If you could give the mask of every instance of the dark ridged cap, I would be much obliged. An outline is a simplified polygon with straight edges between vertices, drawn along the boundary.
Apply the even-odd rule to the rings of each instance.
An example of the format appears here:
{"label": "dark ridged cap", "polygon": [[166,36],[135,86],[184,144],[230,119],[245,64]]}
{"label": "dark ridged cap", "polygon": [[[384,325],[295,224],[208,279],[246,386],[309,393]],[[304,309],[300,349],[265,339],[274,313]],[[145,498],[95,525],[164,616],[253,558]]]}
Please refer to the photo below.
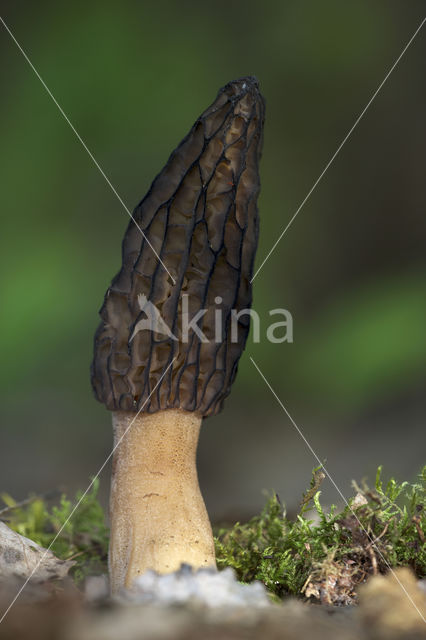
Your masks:
{"label": "dark ridged cap", "polygon": [[[123,240],[121,269],[108,288],[100,314],[102,320],[95,336],[95,352],[92,367],[92,384],[97,398],[110,409],[152,413],[162,409],[177,408],[199,412],[205,416],[218,413],[236,375],[238,361],[244,348],[249,329],[249,315],[242,315],[237,324],[236,340],[231,337],[231,309],[239,310],[250,308],[252,297],[250,284],[258,236],[257,198],[260,186],[258,168],[261,151],[264,105],[255,77],[246,77],[231,82],[221,89],[212,105],[199,117],[190,131],[174,152],[133,214],[136,223],[130,222]],[[191,319],[199,310],[208,309],[198,324],[208,341],[204,342],[191,330],[187,343],[182,338],[181,313],[187,301]],[[215,310],[221,310],[223,320],[223,340],[215,342]],[[174,358],[174,362],[150,398],[151,392]],[[167,271],[154,254],[153,247],[161,258]],[[216,296],[223,298],[220,304],[215,303]]]}

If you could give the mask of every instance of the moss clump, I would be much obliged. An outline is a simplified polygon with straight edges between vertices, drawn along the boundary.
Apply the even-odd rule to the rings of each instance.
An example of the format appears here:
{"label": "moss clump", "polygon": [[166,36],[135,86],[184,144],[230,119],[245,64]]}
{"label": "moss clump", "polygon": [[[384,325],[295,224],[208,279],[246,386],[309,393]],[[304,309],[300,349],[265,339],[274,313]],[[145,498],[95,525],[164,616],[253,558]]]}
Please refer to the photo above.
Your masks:
{"label": "moss clump", "polygon": [[[218,568],[234,567],[241,582],[262,581],[273,596],[280,598],[288,594],[314,599],[328,604],[350,604],[356,602],[356,586],[370,575],[384,573],[399,566],[411,567],[418,577],[426,576],[426,466],[415,483],[399,482],[392,479],[384,485],[379,466],[374,489],[354,484],[355,495],[349,502],[349,506],[339,512],[334,505],[327,513],[320,502],[320,486],[325,476],[320,467],[314,470],[310,487],[302,498],[300,510],[294,519],[289,519],[277,495],[270,496],[261,513],[247,523],[218,530],[215,540]],[[107,571],[108,530],[104,522],[103,510],[97,498],[98,483],[95,479],[90,491],[83,497],[80,491],[72,502],[62,495],[57,505],[49,507],[47,499],[34,496],[19,504],[6,494],[1,496],[7,506],[0,510],[0,516],[12,529],[45,547],[50,547],[59,558],[76,560],[71,574],[78,583],[86,576]],[[72,513],[75,505],[82,497],[79,507]]]}
{"label": "moss clump", "polygon": [[[71,559],[76,562],[70,573],[78,584],[88,574],[105,573],[106,568],[109,532],[104,522],[104,512],[97,498],[99,482],[96,478],[92,484],[91,489],[83,497],[83,492],[77,492],[75,500],[69,501],[64,494],[59,498],[59,504],[49,507],[47,499],[35,496],[29,498],[21,503],[17,503],[13,498],[6,494],[0,494],[6,507],[0,510],[0,517],[12,529],[24,536],[47,548],[51,546],[52,552],[61,559]],[[78,507],[73,513],[74,505],[81,500]]]}
{"label": "moss clump", "polygon": [[242,582],[262,581],[271,593],[279,597],[290,594],[315,598],[324,603],[345,604],[356,602],[355,586],[371,575],[388,571],[389,567],[410,566],[419,578],[426,575],[426,551],[424,531],[426,531],[426,467],[422,470],[416,483],[398,482],[392,478],[384,487],[379,466],[373,491],[365,483],[361,488],[354,484],[356,494],[349,502],[349,506],[338,512],[334,505],[327,514],[320,502],[319,485],[325,476],[319,467],[314,470],[310,488],[303,498],[301,508],[295,519],[288,519],[277,494],[270,497],[261,513],[246,524],[237,524],[231,528],[217,531],[216,544],[218,568],[233,566]]}

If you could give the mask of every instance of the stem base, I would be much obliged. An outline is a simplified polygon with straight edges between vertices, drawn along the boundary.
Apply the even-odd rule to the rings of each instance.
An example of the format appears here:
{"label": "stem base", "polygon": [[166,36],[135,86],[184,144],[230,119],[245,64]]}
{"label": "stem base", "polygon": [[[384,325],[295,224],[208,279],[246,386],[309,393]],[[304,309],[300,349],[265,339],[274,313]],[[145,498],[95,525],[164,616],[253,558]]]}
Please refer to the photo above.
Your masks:
{"label": "stem base", "polygon": [[177,570],[183,562],[196,567],[215,567],[215,555],[212,531],[203,499],[200,492],[196,468],[196,451],[202,417],[198,414],[177,409],[172,409],[151,414],[136,414],[124,411],[113,412],[114,444],[118,445],[114,451],[110,503],[111,533],[109,555],[109,566],[112,592],[116,592],[123,586],[129,588],[136,577],[150,568],[162,574]]}

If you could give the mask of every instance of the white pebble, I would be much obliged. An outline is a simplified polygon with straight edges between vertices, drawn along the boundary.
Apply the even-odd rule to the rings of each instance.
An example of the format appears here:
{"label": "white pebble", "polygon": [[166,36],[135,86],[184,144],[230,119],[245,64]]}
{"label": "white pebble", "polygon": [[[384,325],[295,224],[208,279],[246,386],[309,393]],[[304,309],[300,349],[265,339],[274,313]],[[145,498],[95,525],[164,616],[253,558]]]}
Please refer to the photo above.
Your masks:
{"label": "white pebble", "polygon": [[216,571],[212,569],[200,569],[195,571],[188,565],[183,565],[178,571],[168,574],[158,574],[151,569],[136,579],[133,585],[132,590],[121,594],[135,603],[147,603],[164,605],[181,604],[191,601],[209,607],[261,607],[268,606],[270,602],[263,584],[257,582],[247,585],[239,583],[232,568],[227,568],[222,571]]}

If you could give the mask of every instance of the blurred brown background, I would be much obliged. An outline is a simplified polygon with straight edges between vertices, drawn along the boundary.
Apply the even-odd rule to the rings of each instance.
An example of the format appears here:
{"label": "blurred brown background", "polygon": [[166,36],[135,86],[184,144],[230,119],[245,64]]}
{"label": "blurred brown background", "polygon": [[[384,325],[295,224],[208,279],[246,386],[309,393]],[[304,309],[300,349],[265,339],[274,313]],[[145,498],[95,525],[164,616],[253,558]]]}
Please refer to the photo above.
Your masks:
{"label": "blurred brown background", "polygon": [[[289,508],[295,506],[317,462],[248,359],[253,357],[345,495],[349,495],[351,478],[373,477],[377,464],[385,465],[385,476],[413,478],[425,460],[426,296],[426,182],[426,27],[421,31],[255,281],[253,304],[262,317],[262,343],[249,341],[233,391],[222,414],[205,422],[199,450],[200,483],[213,519],[250,516],[263,502],[262,489],[276,489]],[[424,17],[424,1],[337,1],[136,2],[3,2],[2,16],[127,205],[133,209],[170,153],[223,84],[242,75],[257,75],[267,104],[260,204],[261,230],[257,267],[261,262]],[[120,244],[129,218],[5,30],[0,27],[0,101],[1,313],[0,489],[22,499],[27,493],[63,486],[71,493],[99,469],[112,446],[109,413],[92,397],[89,376],[93,337],[104,292],[120,263]],[[290,309],[294,319],[294,344],[270,345],[264,338],[270,308]],[[333,487],[324,483],[324,502],[341,502]],[[108,495],[109,471],[101,475],[102,499]]]}

